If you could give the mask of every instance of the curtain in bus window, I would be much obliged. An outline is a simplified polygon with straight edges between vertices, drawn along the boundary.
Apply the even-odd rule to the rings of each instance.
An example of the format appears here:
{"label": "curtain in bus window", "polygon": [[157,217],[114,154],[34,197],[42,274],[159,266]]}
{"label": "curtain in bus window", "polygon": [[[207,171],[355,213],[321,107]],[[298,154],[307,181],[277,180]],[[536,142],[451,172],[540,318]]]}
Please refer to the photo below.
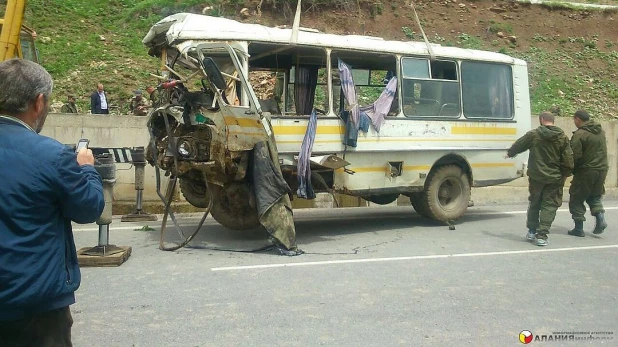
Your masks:
{"label": "curtain in bus window", "polygon": [[295,81],[294,90],[295,106],[297,115],[310,115],[313,108],[318,76],[318,66],[309,66],[301,65],[295,67]]}
{"label": "curtain in bus window", "polygon": [[393,101],[396,93],[397,85],[397,77],[395,76],[390,79],[390,80],[376,101],[370,105],[366,106],[360,108],[361,113],[365,113],[371,120],[372,125],[373,125],[377,132],[379,132],[381,127],[385,121],[386,116],[390,110]]}
{"label": "curtain in bus window", "polygon": [[356,94],[355,87],[350,67],[339,58],[338,65],[340,78],[342,91],[349,106],[350,110],[350,120],[352,120],[347,122],[352,124],[358,129],[360,111],[358,103]]}
{"label": "curtain in bus window", "polygon": [[310,159],[313,145],[316,133],[317,123],[317,117],[315,109],[314,109],[311,114],[303,141],[301,147],[299,155],[297,167],[298,179],[298,186],[297,195],[299,198],[312,199],[316,198],[311,182],[311,178]]}

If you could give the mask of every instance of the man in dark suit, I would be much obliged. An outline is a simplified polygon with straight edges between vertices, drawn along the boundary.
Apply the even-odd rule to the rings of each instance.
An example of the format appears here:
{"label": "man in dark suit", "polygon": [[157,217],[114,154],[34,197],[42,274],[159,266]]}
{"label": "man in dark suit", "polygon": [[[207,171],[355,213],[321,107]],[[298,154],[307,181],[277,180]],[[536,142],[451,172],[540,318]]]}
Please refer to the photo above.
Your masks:
{"label": "man in dark suit", "polygon": [[109,114],[108,105],[108,101],[102,84],[98,84],[97,89],[91,96],[91,114]]}

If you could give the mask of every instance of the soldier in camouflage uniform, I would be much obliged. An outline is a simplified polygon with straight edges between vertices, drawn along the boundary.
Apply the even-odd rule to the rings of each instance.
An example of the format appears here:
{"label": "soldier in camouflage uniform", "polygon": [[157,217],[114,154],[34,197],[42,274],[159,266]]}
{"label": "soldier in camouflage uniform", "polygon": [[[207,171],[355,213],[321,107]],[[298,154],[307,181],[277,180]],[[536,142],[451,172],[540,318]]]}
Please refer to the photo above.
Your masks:
{"label": "soldier in camouflage uniform", "polygon": [[539,246],[544,246],[548,244],[547,235],[555,217],[557,209],[562,205],[562,191],[566,177],[571,175],[573,167],[573,155],[568,139],[563,130],[554,125],[554,115],[549,112],[542,112],[539,118],[540,126],[530,131],[516,141],[507,152],[507,157],[511,158],[520,153],[530,149],[528,164],[529,188],[529,205],[527,213],[527,223],[528,233],[526,237],[529,241],[535,242]]}
{"label": "soldier in camouflage uniform", "polygon": [[73,95],[69,95],[68,98],[67,102],[61,107],[61,113],[78,113],[78,111],[77,107],[75,103],[75,98]]}
{"label": "soldier in camouflage uniform", "polygon": [[149,94],[149,98],[151,106],[155,108],[159,107],[160,105],[160,103],[159,98],[157,90],[153,87],[152,86],[148,86],[146,89],[147,93]]}
{"label": "soldier in camouflage uniform", "polygon": [[578,110],[574,115],[574,122],[578,129],[573,134],[571,141],[575,163],[574,174],[570,189],[569,209],[576,227],[567,234],[574,236],[584,237],[583,224],[585,217],[586,209],[584,202],[588,204],[592,215],[597,219],[593,233],[600,234],[608,227],[604,217],[604,209],[600,198],[605,192],[604,183],[608,170],[607,147],[605,133],[600,124],[590,119],[590,115],[586,111]]}
{"label": "soldier in camouflage uniform", "polygon": [[147,100],[142,97],[142,91],[140,90],[135,90],[135,95],[131,100],[129,108],[130,112],[131,112],[136,116],[146,116],[148,111],[149,106],[150,106]]}

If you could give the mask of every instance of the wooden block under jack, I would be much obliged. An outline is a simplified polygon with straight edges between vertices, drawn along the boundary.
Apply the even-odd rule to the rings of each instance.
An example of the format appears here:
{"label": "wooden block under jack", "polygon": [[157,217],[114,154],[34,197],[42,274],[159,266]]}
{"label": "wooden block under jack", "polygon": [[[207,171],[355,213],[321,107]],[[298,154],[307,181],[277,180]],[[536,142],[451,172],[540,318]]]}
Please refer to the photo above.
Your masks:
{"label": "wooden block under jack", "polygon": [[93,247],[88,247],[82,248],[77,251],[78,261],[80,267],[110,267],[119,266],[129,259],[133,247],[127,246],[113,246],[117,248],[117,252],[105,255],[92,255],[87,253],[92,253]]}

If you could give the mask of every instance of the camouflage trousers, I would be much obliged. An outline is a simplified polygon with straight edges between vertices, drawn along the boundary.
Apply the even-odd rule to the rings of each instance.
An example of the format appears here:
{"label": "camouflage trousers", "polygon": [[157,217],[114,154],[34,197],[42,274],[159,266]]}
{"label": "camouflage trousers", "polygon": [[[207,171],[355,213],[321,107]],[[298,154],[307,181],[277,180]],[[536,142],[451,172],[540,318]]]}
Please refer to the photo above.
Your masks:
{"label": "camouflage trousers", "polygon": [[580,170],[574,176],[569,191],[570,196],[569,205],[569,210],[574,221],[585,221],[586,208],[584,202],[588,203],[592,216],[604,211],[601,199],[602,196],[605,192],[604,184],[607,173],[607,170]]}
{"label": "camouflage trousers", "polygon": [[562,191],[564,184],[564,180],[557,183],[544,183],[529,178],[529,206],[527,212],[527,228],[533,230],[537,230],[537,238],[546,239],[550,228],[555,218],[556,212],[562,203]]}

